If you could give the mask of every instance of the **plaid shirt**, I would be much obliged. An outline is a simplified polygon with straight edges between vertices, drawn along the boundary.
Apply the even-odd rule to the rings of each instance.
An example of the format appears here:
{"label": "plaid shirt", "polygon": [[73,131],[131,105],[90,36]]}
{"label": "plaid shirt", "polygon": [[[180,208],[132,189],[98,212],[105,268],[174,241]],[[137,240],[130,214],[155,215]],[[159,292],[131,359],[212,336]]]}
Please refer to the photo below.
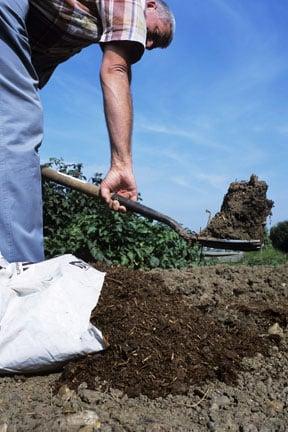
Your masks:
{"label": "plaid shirt", "polygon": [[113,41],[131,41],[130,59],[132,64],[140,59],[144,52],[146,39],[145,0],[30,0],[30,10],[27,22],[27,29],[29,36],[32,53],[32,61],[39,77],[39,88],[43,87],[49,79],[57,65],[65,61],[83,48],[95,43],[102,44]]}

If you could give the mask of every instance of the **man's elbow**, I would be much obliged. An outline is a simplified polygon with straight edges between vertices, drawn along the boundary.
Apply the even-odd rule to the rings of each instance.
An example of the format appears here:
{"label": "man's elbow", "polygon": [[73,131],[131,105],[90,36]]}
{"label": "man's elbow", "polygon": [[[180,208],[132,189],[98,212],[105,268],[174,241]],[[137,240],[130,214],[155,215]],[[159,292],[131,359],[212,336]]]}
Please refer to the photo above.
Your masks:
{"label": "man's elbow", "polygon": [[129,64],[121,63],[113,63],[103,62],[101,66],[100,73],[100,77],[102,85],[103,83],[104,85],[106,81],[111,82],[111,80],[120,80],[124,82],[128,82],[130,85],[131,79],[131,67]]}

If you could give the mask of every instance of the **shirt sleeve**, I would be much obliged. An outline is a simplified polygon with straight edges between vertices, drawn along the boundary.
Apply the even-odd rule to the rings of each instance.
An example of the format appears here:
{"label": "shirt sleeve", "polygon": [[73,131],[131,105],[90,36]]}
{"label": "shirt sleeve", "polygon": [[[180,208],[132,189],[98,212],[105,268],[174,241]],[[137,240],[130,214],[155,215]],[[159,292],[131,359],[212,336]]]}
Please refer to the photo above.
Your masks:
{"label": "shirt sleeve", "polygon": [[103,31],[99,41],[100,44],[112,42],[126,41],[131,42],[130,58],[132,64],[136,62],[142,57],[145,49],[147,29],[144,11],[145,11],[145,1],[141,0],[99,0],[99,13],[102,23]]}

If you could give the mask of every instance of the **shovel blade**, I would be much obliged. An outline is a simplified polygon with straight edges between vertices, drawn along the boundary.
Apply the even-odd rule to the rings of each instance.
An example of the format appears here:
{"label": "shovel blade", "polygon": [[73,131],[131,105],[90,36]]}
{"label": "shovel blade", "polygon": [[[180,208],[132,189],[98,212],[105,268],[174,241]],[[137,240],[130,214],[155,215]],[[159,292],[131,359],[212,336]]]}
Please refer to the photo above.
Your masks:
{"label": "shovel blade", "polygon": [[220,249],[246,252],[251,251],[259,251],[262,245],[260,240],[237,240],[223,239],[209,238],[201,237],[197,237],[197,242],[203,246],[216,249]]}

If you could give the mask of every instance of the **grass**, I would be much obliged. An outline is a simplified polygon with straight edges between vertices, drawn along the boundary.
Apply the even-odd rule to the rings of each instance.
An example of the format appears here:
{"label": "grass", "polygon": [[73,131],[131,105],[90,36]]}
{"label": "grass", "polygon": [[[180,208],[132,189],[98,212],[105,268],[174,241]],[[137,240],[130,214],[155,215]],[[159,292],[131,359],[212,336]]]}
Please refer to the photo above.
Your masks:
{"label": "grass", "polygon": [[270,265],[275,266],[284,264],[288,262],[288,254],[285,254],[275,249],[270,242],[259,252],[250,252],[245,254],[243,258],[239,263],[239,264],[251,266],[258,265]]}
{"label": "grass", "polygon": [[270,266],[277,266],[282,265],[288,262],[288,254],[283,253],[275,249],[272,245],[270,240],[266,240],[266,244],[260,251],[254,252],[246,252],[241,260],[237,262],[232,262],[228,260],[230,259],[220,261],[216,258],[203,260],[195,264],[201,266],[211,266],[219,264],[219,263],[227,265],[236,266],[242,265],[249,266],[259,266],[263,265]]}

